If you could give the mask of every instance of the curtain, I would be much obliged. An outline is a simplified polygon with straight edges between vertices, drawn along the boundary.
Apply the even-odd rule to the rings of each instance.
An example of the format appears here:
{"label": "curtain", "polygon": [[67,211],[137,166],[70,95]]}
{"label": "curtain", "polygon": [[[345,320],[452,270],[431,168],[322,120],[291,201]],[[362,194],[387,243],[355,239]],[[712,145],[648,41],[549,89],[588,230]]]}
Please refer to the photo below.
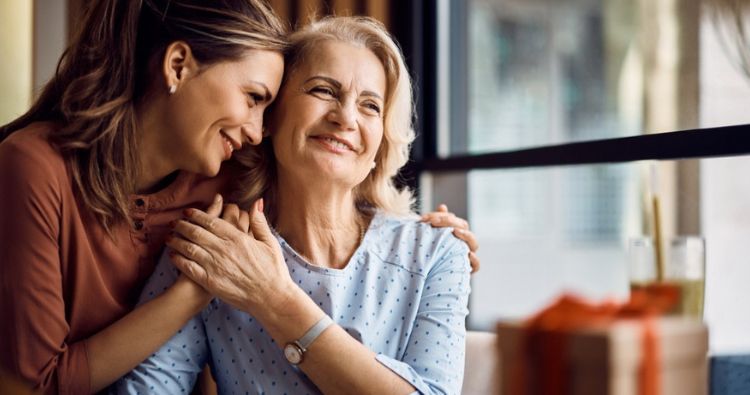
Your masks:
{"label": "curtain", "polygon": [[269,2],[278,15],[284,20],[288,22],[294,27],[301,26],[308,22],[314,17],[320,17],[330,15],[337,15],[341,16],[350,15],[358,15],[369,16],[379,20],[388,28],[390,28],[390,0],[270,0]]}

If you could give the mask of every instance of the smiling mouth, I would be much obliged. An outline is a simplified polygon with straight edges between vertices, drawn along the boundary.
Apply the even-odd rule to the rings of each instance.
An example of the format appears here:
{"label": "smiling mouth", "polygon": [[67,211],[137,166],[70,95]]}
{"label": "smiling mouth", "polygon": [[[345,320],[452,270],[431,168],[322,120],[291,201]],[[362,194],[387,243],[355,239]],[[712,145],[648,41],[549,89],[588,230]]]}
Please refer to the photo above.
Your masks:
{"label": "smiling mouth", "polygon": [[234,140],[222,131],[220,133],[225,142],[230,150],[231,151],[237,150],[241,148],[241,144]]}
{"label": "smiling mouth", "polygon": [[328,145],[338,151],[351,151],[356,152],[353,146],[349,142],[342,140],[337,139],[332,137],[323,135],[317,136],[312,136],[312,138],[320,141]]}

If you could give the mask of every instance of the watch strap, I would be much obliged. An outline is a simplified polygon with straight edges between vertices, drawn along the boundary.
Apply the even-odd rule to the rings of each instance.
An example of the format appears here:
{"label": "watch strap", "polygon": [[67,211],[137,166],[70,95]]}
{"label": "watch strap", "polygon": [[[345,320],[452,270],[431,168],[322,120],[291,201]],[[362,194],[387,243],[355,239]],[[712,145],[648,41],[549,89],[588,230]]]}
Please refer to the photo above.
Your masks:
{"label": "watch strap", "polygon": [[303,350],[307,350],[307,349],[318,336],[333,323],[332,319],[327,315],[325,315],[314,325],[298,340],[296,342]]}

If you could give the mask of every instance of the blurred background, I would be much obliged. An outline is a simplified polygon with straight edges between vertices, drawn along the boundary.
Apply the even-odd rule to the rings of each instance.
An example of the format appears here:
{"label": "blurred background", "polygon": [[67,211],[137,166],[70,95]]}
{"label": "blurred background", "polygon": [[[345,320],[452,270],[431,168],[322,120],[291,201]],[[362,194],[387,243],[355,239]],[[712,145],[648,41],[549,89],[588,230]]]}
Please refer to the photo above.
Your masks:
{"label": "blurred background", "polygon": [[[314,15],[369,15],[381,20],[401,43],[416,85],[418,139],[413,148],[413,160],[402,175],[402,182],[418,191],[422,211],[442,202],[469,220],[480,241],[481,271],[474,276],[468,327],[489,330],[499,318],[522,318],[552,301],[561,291],[572,291],[594,299],[628,297],[628,239],[653,232],[650,195],[657,190],[662,206],[662,225],[665,241],[679,235],[701,235],[706,242],[706,279],[704,319],[710,327],[712,352],[729,353],[750,351],[750,310],[743,301],[750,299],[750,179],[750,149],[728,150],[709,133],[718,126],[750,124],[750,6],[746,0],[379,0],[270,0],[276,12],[293,26],[303,24]],[[88,1],[84,0],[0,0],[0,125],[24,113],[43,84],[53,75],[56,64]],[[615,153],[625,137],[639,137],[696,128],[706,132],[705,144],[688,143],[688,132],[672,133],[657,153],[647,152],[637,144],[613,157],[577,161],[587,148],[575,144],[598,140]],[[745,132],[750,139],[750,127],[730,128],[735,139]],[[655,163],[657,181],[649,169]]]}

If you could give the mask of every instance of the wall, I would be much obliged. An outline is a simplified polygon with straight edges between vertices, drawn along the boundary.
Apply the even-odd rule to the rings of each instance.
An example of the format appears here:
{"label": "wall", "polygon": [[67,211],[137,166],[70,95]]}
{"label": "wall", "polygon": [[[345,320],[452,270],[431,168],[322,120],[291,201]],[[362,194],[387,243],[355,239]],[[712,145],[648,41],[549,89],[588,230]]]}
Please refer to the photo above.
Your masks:
{"label": "wall", "polygon": [[31,103],[32,89],[32,1],[1,1],[0,6],[0,53],[2,57],[0,64],[0,124],[4,124],[22,114]]}

